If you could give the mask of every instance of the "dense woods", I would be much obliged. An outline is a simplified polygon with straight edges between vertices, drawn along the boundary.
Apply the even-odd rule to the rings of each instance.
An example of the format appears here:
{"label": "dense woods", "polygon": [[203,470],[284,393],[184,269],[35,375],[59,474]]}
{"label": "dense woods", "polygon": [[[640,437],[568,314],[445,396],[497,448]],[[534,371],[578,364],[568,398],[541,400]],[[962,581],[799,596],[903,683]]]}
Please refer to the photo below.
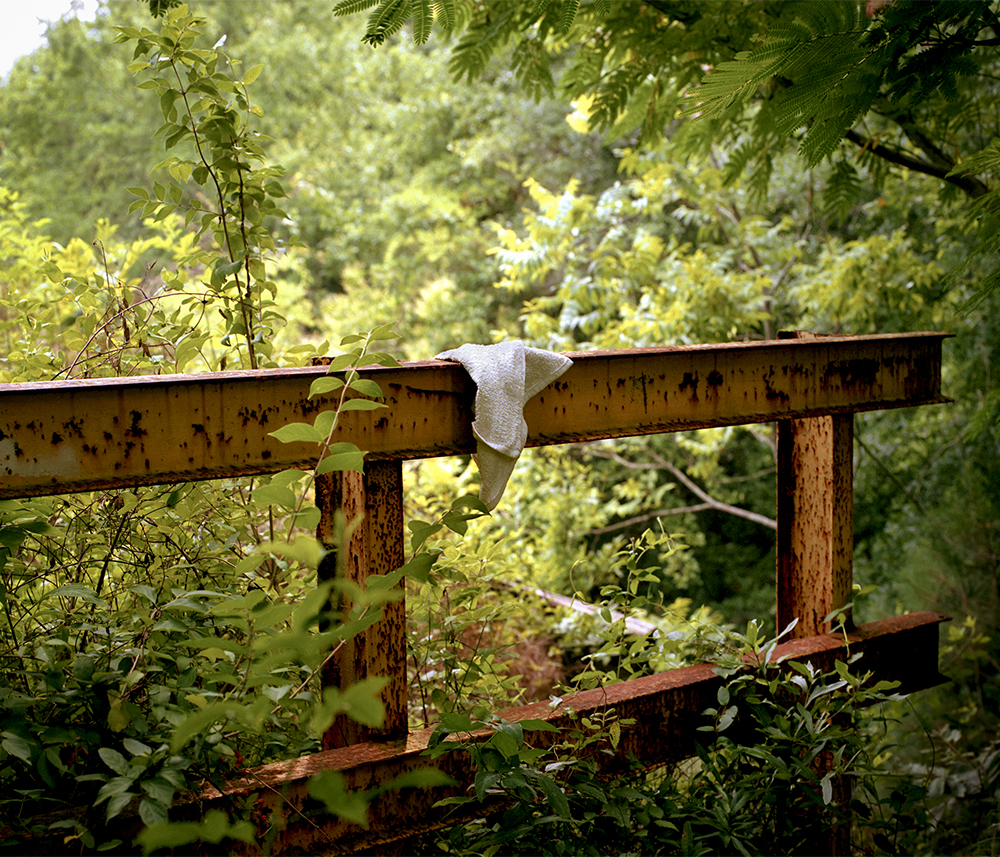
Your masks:
{"label": "dense woods", "polygon": [[[783,328],[854,334],[947,330],[945,388],[954,404],[856,416],[854,615],[860,620],[927,608],[950,614],[940,663],[951,684],[901,700],[849,683],[836,725],[859,784],[852,848],[867,853],[996,853],[1000,610],[999,356],[1000,6],[987,1],[679,2],[404,0],[107,1],[95,21],[53,21],[44,47],[19,60],[0,88],[0,381],[17,382],[304,365],[314,356],[345,352],[344,366],[425,358],[462,343],[513,340],[556,351],[771,339]],[[144,849],[251,838],[250,814],[171,824],[175,796],[257,764],[310,752],[337,713],[378,721],[370,686],[338,700],[317,691],[317,676],[328,646],[356,631],[347,618],[302,642],[302,628],[317,628],[326,592],[317,588],[311,475],[293,471],[275,476],[0,502],[0,821],[9,851],[53,823],[72,853],[135,848],[114,838],[114,820],[132,806],[146,827]],[[526,451],[493,515],[458,499],[478,491],[478,469],[467,457],[410,462],[405,475],[415,564],[408,582],[412,723],[473,722],[514,702],[758,648],[775,633],[774,431],[767,424]],[[484,822],[445,832],[448,847],[461,853],[704,852],[793,853],[797,835],[772,813],[776,793],[796,798],[796,776],[725,749],[690,769],[608,786],[574,765],[529,779],[509,792],[527,809],[506,839]],[[633,611],[661,631],[652,649],[571,613],[508,595],[511,581]],[[329,812],[365,811],[326,782]],[[733,684],[751,712],[765,709],[753,684]],[[41,814],[84,804],[88,816],[39,820]],[[296,649],[261,644],[298,633]],[[722,793],[741,797],[713,817]]]}

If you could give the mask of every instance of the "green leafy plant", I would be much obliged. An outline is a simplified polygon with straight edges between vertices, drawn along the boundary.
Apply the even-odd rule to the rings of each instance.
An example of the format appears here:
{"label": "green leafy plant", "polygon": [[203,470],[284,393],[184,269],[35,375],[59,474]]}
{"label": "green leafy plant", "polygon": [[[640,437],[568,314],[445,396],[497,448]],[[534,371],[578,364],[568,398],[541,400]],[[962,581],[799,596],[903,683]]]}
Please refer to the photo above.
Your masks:
{"label": "green leafy plant", "polygon": [[[267,277],[266,260],[277,249],[267,220],[285,216],[274,200],[286,196],[280,181],[281,167],[267,165],[262,136],[251,127],[251,118],[262,114],[261,109],[250,102],[247,90],[263,70],[261,63],[238,75],[240,63],[223,55],[217,46],[209,51],[197,46],[207,21],[191,14],[183,3],[165,11],[158,33],[148,29],[120,28],[117,42],[135,42],[134,61],[128,68],[134,73],[147,73],[137,87],[157,93],[165,124],[159,130],[167,152],[182,143],[192,150],[188,158],[171,154],[153,169],[168,172],[167,184],[154,183],[152,194],[140,187],[129,189],[139,198],[131,208],[157,221],[181,211],[186,225],[198,219],[201,233],[213,235],[213,249],[195,248],[185,263],[204,267],[207,288],[228,326],[221,343],[238,351],[237,342],[242,342],[249,368],[256,368],[269,358],[271,331],[279,316],[272,308],[277,286]],[[185,192],[189,180],[207,191],[192,198]]]}
{"label": "green leafy plant", "polygon": [[609,711],[603,718],[582,720],[564,741],[543,740],[533,747],[526,734],[534,730],[540,739],[552,728],[543,722],[507,723],[490,718],[484,709],[443,716],[429,753],[467,752],[477,770],[473,795],[447,800],[444,805],[480,806],[483,815],[443,832],[441,848],[458,853],[540,853],[549,854],[684,853],[794,854],[830,846],[835,836],[853,833],[854,841],[890,853],[901,818],[926,819],[926,794],[897,778],[895,791],[888,795],[882,760],[886,707],[898,700],[891,682],[871,682],[856,656],[825,673],[807,664],[773,657],[779,638],[764,638],[755,622],[743,633],[728,633],[718,651],[715,672],[724,680],[717,692],[718,705],[708,710],[695,757],[671,768],[631,774],[612,780],[600,776],[594,753],[613,752],[629,723]]}

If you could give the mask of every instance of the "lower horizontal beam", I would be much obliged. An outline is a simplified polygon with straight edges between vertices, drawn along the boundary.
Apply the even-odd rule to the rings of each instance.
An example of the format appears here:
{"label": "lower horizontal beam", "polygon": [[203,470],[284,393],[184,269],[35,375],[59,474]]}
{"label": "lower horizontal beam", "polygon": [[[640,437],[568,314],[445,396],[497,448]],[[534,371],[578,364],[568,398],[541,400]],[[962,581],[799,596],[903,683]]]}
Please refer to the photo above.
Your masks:
{"label": "lower horizontal beam", "polygon": [[[199,810],[226,806],[232,795],[256,791],[259,808],[281,812],[288,823],[272,846],[272,853],[349,853],[406,837],[441,825],[442,813],[432,805],[447,795],[467,794],[474,774],[464,753],[447,753],[432,762],[421,755],[428,745],[431,730],[410,734],[404,743],[388,744],[365,743],[257,768],[249,778],[229,783],[224,794],[210,788],[197,799]],[[713,674],[711,665],[697,665],[570,695],[555,709],[546,701],[497,712],[500,717],[512,722],[539,718],[565,730],[572,727],[571,708],[579,718],[614,708],[620,718],[635,719],[635,725],[623,731],[617,754],[606,758],[607,773],[626,772],[633,757],[647,768],[693,756],[696,741],[704,740],[697,727],[705,724],[704,710],[715,705],[721,679]],[[790,641],[777,647],[775,657],[812,662],[819,670],[831,670],[836,660],[845,660],[849,654],[864,653],[858,666],[873,673],[873,680],[901,681],[900,692],[913,692],[945,681],[938,673],[938,625],[948,617],[927,612],[891,618],[862,626],[845,635],[832,634]],[[366,831],[338,819],[316,818],[306,822],[291,809],[306,810],[309,778],[329,769],[341,772],[351,790],[366,790],[387,782],[403,772],[430,766],[441,768],[460,783],[457,787],[386,793],[375,800],[369,807],[370,829]],[[536,731],[531,737],[535,745],[564,736]],[[484,739],[493,733],[485,730],[476,735]]]}
{"label": "lower horizontal beam", "polygon": [[[424,730],[395,743],[363,743],[251,769],[246,777],[228,782],[221,793],[212,786],[171,811],[172,820],[195,819],[211,809],[240,811],[250,796],[269,828],[274,810],[284,821],[270,847],[271,854],[393,853],[385,845],[441,826],[454,818],[432,808],[437,801],[450,795],[467,794],[474,776],[465,753],[449,752],[432,761],[424,756],[432,731]],[[557,709],[545,701],[501,711],[497,715],[510,722],[539,718],[565,730],[572,727],[570,708],[581,718],[614,708],[620,718],[635,719],[635,726],[623,730],[617,755],[605,757],[607,773],[626,772],[632,757],[648,768],[689,757],[705,734],[695,730],[707,721],[702,711],[715,705],[720,680],[709,665],[697,665],[566,696]],[[900,693],[924,689],[946,681],[938,672],[938,625],[949,617],[925,611],[880,621],[859,627],[846,635],[832,634],[795,640],[777,646],[774,657],[810,662],[825,672],[850,654],[862,653],[861,668],[873,674],[873,680],[901,681]],[[355,792],[375,788],[406,772],[431,767],[443,770],[459,783],[454,787],[387,792],[369,804],[369,830],[319,813],[319,804],[308,797],[309,779],[326,771],[339,771],[347,788]],[[0,827],[0,842],[18,834],[18,853],[64,853],[62,829],[27,838],[6,827]],[[122,841],[121,853],[132,853],[130,846],[142,825],[134,808],[114,821],[114,836]],[[257,845],[228,841],[219,846],[230,854],[257,854],[268,835],[261,831]],[[533,731],[530,739],[535,746],[565,737],[558,733]],[[83,815],[87,808],[47,815],[46,823]],[[487,739],[492,733],[483,729],[473,737]]]}

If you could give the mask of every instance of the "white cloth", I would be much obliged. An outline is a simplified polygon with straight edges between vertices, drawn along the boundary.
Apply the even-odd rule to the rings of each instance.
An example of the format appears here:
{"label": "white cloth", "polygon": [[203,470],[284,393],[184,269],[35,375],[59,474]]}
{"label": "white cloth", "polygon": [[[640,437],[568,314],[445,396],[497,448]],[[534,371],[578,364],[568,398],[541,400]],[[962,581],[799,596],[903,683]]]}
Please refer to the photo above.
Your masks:
{"label": "white cloth", "polygon": [[525,346],[519,339],[489,346],[469,344],[436,355],[437,359],[451,360],[461,363],[477,385],[473,431],[477,439],[477,462],[481,477],[480,497],[489,509],[494,509],[501,497],[526,440],[528,428],[523,416],[523,409],[527,401],[567,370],[573,361],[563,355]]}

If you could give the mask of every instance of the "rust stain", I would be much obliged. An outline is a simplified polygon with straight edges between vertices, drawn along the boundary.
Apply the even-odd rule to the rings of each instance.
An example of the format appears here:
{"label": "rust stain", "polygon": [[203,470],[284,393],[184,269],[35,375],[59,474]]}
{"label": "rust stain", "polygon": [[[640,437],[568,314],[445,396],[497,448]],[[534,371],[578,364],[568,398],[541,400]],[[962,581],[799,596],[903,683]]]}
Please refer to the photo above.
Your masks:
{"label": "rust stain", "polygon": [[63,423],[63,430],[69,434],[80,438],[84,437],[81,424],[75,419],[71,418]]}
{"label": "rust stain", "polygon": [[876,383],[882,365],[879,360],[872,358],[857,358],[840,362],[831,362],[827,367],[824,373],[824,382],[828,383],[834,377],[839,377],[841,385],[845,387],[853,387],[858,385],[871,387]]}
{"label": "rust stain", "polygon": [[125,432],[125,436],[137,437],[141,437],[148,434],[146,430],[140,427],[139,423],[141,422],[143,414],[133,409],[130,413],[131,421],[129,428]]}
{"label": "rust stain", "polygon": [[786,391],[776,388],[771,380],[775,377],[775,368],[771,366],[769,372],[762,377],[762,379],[765,389],[765,398],[769,401],[777,401],[783,403],[790,401],[790,396]]}
{"label": "rust stain", "polygon": [[691,399],[698,400],[698,391],[699,377],[697,372],[684,372],[682,381],[679,386],[679,390],[682,394],[687,388],[691,387]]}

